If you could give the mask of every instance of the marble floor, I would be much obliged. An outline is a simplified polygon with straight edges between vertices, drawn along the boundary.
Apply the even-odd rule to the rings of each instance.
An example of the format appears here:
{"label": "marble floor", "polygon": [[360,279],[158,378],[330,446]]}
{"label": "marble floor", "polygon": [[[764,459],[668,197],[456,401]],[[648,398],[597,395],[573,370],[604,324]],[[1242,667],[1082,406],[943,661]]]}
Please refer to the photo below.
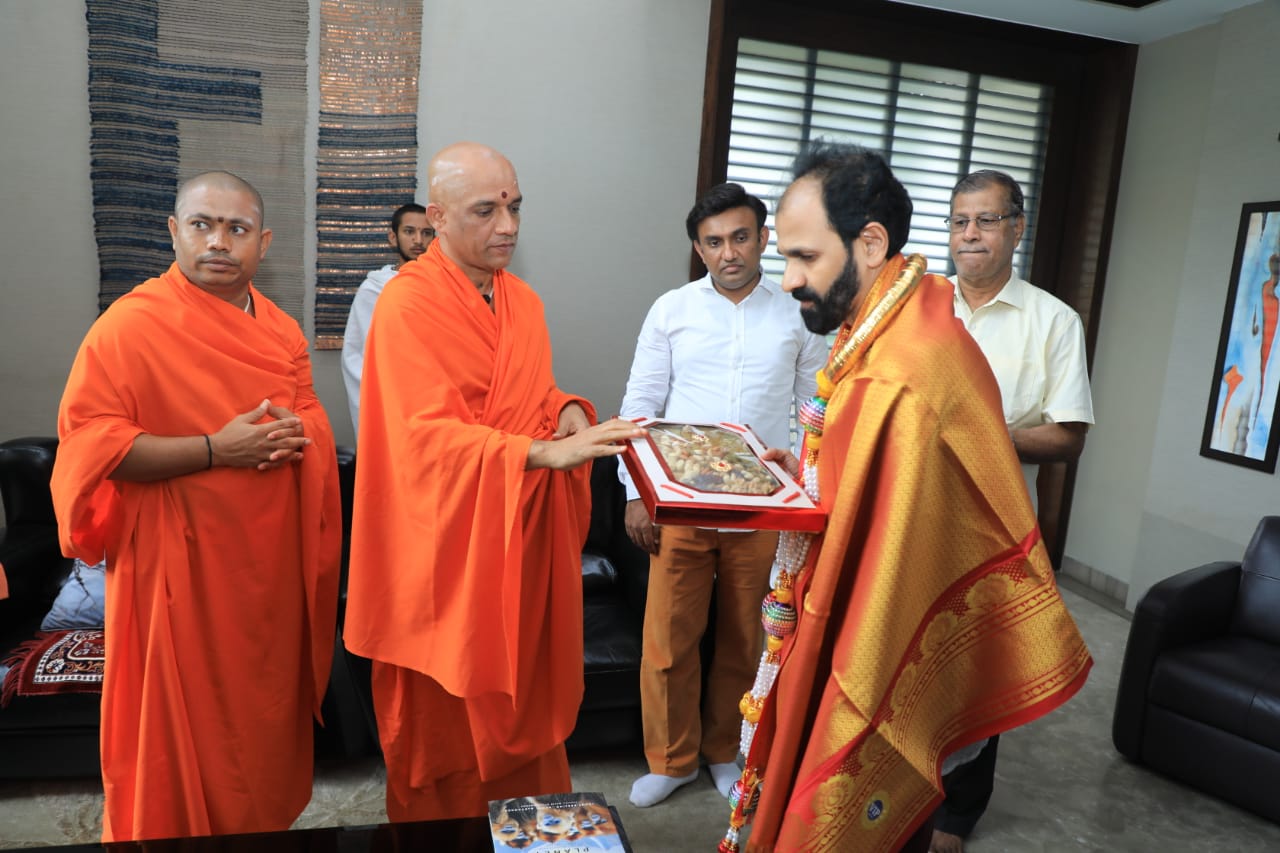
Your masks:
{"label": "marble floor", "polygon": [[[1069,579],[1063,579],[1064,595],[1095,657],[1095,666],[1084,689],[1060,711],[1002,737],[996,789],[989,811],[966,847],[972,853],[1054,853],[1058,851],[1148,851],[1198,853],[1280,850],[1280,827],[1131,764],[1116,753],[1110,742],[1111,713],[1129,624],[1123,613]],[[657,807],[637,810],[626,801],[631,781],[646,770],[638,751],[626,754],[571,755],[575,789],[600,791],[617,807],[636,853],[679,853],[683,851],[714,851],[729,811],[705,774]],[[0,848],[92,842],[101,830],[101,786],[94,781],[0,782]],[[299,819],[298,826],[358,825],[382,822],[383,770],[373,759],[318,766],[312,803]]]}

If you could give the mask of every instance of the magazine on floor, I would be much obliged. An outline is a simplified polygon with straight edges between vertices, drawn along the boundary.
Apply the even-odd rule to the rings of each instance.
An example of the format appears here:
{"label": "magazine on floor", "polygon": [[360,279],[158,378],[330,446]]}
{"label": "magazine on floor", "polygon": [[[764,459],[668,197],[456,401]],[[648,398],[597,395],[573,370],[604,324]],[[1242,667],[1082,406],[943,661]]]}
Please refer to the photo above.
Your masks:
{"label": "magazine on floor", "polygon": [[494,850],[500,853],[515,850],[545,853],[633,853],[616,810],[608,804],[601,793],[574,792],[490,801],[489,812]]}

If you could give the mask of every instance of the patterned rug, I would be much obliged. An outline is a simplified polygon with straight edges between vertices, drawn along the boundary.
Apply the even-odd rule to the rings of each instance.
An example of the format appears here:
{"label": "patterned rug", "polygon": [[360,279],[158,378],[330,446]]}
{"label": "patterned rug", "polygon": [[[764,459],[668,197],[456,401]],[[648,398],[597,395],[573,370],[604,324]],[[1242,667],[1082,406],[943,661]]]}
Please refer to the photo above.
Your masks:
{"label": "patterned rug", "polygon": [[104,667],[104,632],[100,629],[69,629],[37,634],[36,638],[18,647],[3,663],[10,667],[0,693],[0,708],[7,706],[15,696],[28,696],[78,692],[85,693],[100,693]]}
{"label": "patterned rug", "polygon": [[315,316],[316,349],[341,348],[349,305],[368,271],[399,260],[387,243],[391,215],[397,207],[414,200],[416,184],[418,83],[423,3],[419,0],[320,0],[320,99],[316,207],[317,253]]}
{"label": "patterned rug", "polygon": [[253,283],[302,324],[306,289],[303,255],[306,226],[305,124],[307,107],[308,0],[228,0],[215,4],[186,0],[86,0],[89,46],[90,165],[96,237],[100,263],[99,310],[140,283],[163,272],[174,259],[167,224],[179,181],[205,170],[226,169],[239,175],[259,189],[266,205],[265,224],[274,231],[273,243]]}

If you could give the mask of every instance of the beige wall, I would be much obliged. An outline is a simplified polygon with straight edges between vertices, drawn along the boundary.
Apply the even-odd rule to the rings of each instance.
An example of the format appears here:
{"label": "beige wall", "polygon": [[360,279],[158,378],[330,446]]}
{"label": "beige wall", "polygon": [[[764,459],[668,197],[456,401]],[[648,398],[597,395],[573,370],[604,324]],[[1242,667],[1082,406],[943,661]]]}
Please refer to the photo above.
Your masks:
{"label": "beige wall", "polygon": [[[689,247],[682,228],[696,177],[710,0],[650,0],[627,2],[490,0],[485,3],[425,3],[419,140],[422,160],[447,143],[468,137],[498,146],[515,162],[526,197],[524,224],[514,268],[545,300],[560,385],[593,401],[605,416],[615,412],[621,400],[636,334],[652,299],[687,278]],[[53,432],[61,389],[80,338],[96,316],[97,266],[92,224],[88,155],[87,32],[82,3],[6,0],[0,7],[0,196],[5,202],[0,241],[0,380],[6,403],[0,411],[0,437]],[[316,383],[341,443],[352,439],[336,352],[315,354]]]}
{"label": "beige wall", "polygon": [[89,117],[87,95],[87,30],[83,3],[25,1],[0,4],[0,182],[0,341],[0,438],[54,433],[58,400],[78,344],[96,315],[98,268],[94,241],[89,173]]}
{"label": "beige wall", "polygon": [[1280,479],[1198,456],[1242,203],[1280,199],[1280,146],[1277,141],[1280,92],[1269,49],[1280,37],[1280,4],[1269,1],[1235,12],[1220,23],[1141,48],[1093,378],[1097,422],[1081,462],[1067,547],[1067,554],[1129,584],[1130,608],[1154,581],[1212,559],[1238,559],[1260,516],[1280,510]]}

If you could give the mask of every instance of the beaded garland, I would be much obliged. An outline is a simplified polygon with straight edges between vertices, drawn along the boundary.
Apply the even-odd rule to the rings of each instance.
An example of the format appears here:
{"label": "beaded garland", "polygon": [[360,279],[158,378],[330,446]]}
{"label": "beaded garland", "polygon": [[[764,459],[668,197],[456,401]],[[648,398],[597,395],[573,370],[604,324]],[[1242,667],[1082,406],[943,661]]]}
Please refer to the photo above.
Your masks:
{"label": "beaded garland", "polygon": [[[806,566],[814,534],[785,530],[780,535],[775,559],[776,581],[762,604],[762,621],[766,642],[753,686],[741,699],[739,709],[743,716],[740,739],[740,752],[748,758],[741,778],[735,781],[729,796],[731,810],[730,827],[716,849],[721,853],[738,853],[740,831],[751,821],[760,798],[762,780],[756,768],[750,761],[750,750],[765,701],[772,689],[780,668],[782,647],[787,637],[794,633],[798,620],[794,599],[795,584]],[[801,466],[801,475],[805,493],[820,506],[818,460],[827,406],[837,384],[861,358],[869,339],[887,316],[917,284],[928,265],[922,255],[912,255],[906,261],[896,279],[854,331],[847,325],[842,328],[826,365],[817,375],[818,393],[801,407],[797,418],[804,432]]]}

